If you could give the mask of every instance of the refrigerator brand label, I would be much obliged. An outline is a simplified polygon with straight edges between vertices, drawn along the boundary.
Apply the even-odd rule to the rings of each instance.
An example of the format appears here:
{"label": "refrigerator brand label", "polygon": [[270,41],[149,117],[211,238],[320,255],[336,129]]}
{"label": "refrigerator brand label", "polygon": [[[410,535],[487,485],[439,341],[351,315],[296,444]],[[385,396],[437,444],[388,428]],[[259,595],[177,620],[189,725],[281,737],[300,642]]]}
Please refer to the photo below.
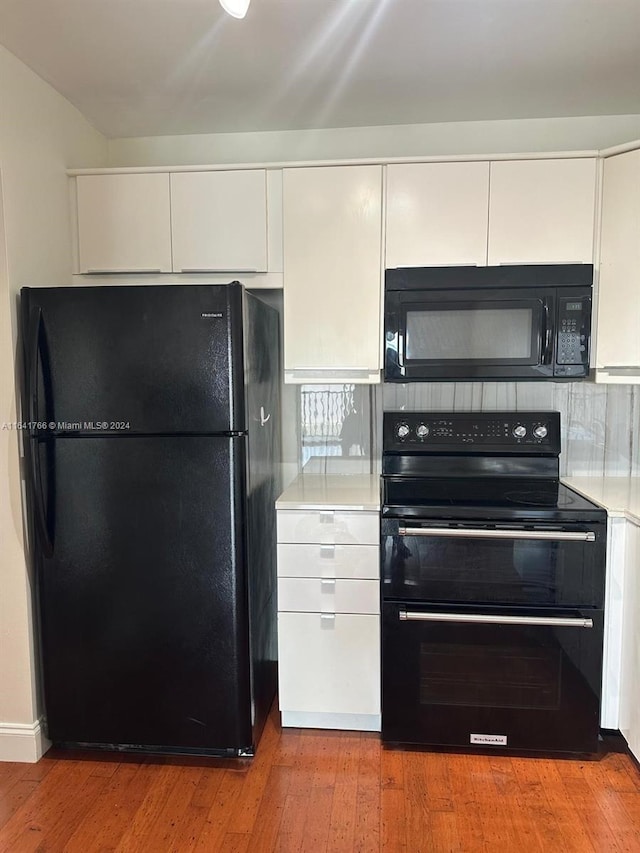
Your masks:
{"label": "refrigerator brand label", "polygon": [[480,734],[470,734],[470,744],[476,744],[506,746],[507,744],[507,736],[500,735]]}
{"label": "refrigerator brand label", "polygon": [[201,318],[206,319],[216,319],[224,317],[222,312],[202,312],[201,314]]}

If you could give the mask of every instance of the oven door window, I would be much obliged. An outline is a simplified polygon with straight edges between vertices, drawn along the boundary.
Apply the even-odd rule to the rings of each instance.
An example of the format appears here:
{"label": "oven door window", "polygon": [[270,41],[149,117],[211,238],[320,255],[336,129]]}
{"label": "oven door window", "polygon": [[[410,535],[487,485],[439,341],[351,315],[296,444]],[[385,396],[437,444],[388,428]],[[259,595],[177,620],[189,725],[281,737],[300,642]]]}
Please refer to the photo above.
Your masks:
{"label": "oven door window", "polygon": [[579,606],[589,604],[601,607],[604,591],[604,563],[600,542],[564,539],[563,535],[589,534],[588,528],[565,530],[532,530],[550,535],[549,539],[529,539],[517,529],[492,531],[479,528],[479,533],[489,533],[488,537],[455,536],[456,531],[431,527],[426,523],[418,528],[436,535],[411,535],[408,527],[406,535],[382,535],[383,596],[388,599],[537,606]]}
{"label": "oven door window", "polygon": [[538,365],[541,361],[545,327],[544,316],[544,302],[540,299],[524,300],[466,301],[437,302],[427,305],[422,303],[404,304],[404,344],[403,361],[405,365],[446,363],[452,365]]}

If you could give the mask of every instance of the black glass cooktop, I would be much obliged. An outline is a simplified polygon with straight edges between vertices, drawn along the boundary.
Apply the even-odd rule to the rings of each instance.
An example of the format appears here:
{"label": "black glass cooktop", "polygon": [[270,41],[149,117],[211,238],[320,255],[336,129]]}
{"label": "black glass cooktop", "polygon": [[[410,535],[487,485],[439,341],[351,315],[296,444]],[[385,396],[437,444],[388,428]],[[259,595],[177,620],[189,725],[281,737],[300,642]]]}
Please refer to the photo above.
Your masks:
{"label": "black glass cooktop", "polygon": [[471,478],[383,477],[383,504],[398,507],[475,507],[513,509],[550,509],[558,511],[578,511],[600,509],[592,503],[558,481],[539,479],[525,480],[502,478]]}

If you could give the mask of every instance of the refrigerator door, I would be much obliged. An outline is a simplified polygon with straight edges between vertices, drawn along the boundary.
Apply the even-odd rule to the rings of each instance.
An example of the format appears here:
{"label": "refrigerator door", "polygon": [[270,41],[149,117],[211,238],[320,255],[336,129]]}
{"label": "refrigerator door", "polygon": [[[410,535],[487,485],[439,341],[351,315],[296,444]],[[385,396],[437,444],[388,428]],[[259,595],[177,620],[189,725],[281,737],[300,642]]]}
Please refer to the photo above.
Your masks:
{"label": "refrigerator door", "polygon": [[44,465],[48,461],[53,556],[39,559],[38,582],[47,731],[54,743],[116,746],[153,751],[212,753],[250,749],[252,740],[244,528],[246,437],[193,437],[61,438],[39,443]]}
{"label": "refrigerator door", "polygon": [[229,285],[129,286],[30,288],[22,289],[22,321],[28,382],[29,419],[48,424],[47,432],[82,434],[211,434],[246,430],[243,393],[242,334],[242,286],[236,283]]}
{"label": "refrigerator door", "polygon": [[277,679],[276,530],[275,502],[280,492],[280,411],[279,318],[277,312],[251,294],[245,294],[245,343],[246,405],[248,425],[247,536],[249,605],[253,696],[255,712],[254,725],[254,741],[258,738],[275,696]]}

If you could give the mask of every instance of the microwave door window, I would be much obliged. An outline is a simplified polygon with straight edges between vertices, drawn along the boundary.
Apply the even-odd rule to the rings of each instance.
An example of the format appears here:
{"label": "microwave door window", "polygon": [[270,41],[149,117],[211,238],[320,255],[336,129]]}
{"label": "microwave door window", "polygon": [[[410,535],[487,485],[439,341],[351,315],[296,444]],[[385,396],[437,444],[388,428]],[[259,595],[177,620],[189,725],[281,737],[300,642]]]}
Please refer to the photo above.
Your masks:
{"label": "microwave door window", "polygon": [[448,306],[441,304],[427,309],[423,305],[415,309],[407,307],[406,317],[404,354],[407,361],[459,363],[510,364],[537,364],[539,360],[539,313],[532,305],[522,306]]}

